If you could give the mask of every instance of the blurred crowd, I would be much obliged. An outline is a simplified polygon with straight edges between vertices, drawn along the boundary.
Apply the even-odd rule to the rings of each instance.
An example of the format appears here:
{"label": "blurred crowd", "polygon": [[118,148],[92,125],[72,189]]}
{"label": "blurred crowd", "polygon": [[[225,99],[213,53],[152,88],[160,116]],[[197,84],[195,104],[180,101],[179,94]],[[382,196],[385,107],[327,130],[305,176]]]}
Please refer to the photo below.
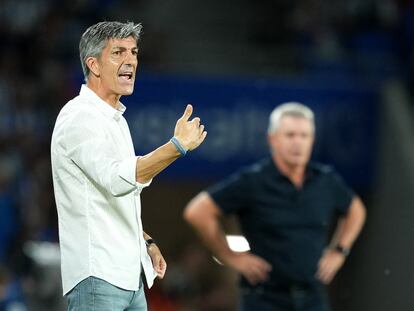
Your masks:
{"label": "blurred crowd", "polygon": [[[74,0],[68,1],[40,0],[0,0],[0,305],[0,310],[43,310],[62,309],[57,241],[57,219],[53,193],[49,153],[50,137],[56,116],[63,104],[77,93],[82,79],[77,47],[80,35],[87,26],[100,20],[118,19],[140,21],[140,12],[147,12],[144,19],[149,44],[144,47],[143,56],[146,70],[172,71],[179,67],[171,56],[159,56],[170,49],[167,38],[171,41],[179,34],[169,32],[168,26],[161,27],[162,21],[151,19],[149,12],[156,10],[156,4],[163,11],[161,1]],[[414,90],[414,0],[338,0],[327,2],[322,0],[304,1],[237,1],[236,2],[249,8],[250,15],[243,20],[248,26],[244,39],[244,44],[256,47],[257,55],[245,55],[238,65],[239,69],[249,64],[251,75],[262,65],[275,74],[296,74],[308,70],[319,71],[325,75],[352,70],[362,71],[366,78],[375,78],[379,75],[403,79],[410,90]],[[151,310],[195,310],[194,305],[200,306],[196,310],[228,310],[228,304],[219,302],[228,301],[219,287],[208,285],[215,280],[210,280],[205,259],[208,255],[193,245],[173,259],[168,273],[176,276],[149,293]],[[208,12],[212,17],[215,10],[220,10],[221,1],[213,1]],[[273,56],[268,54],[273,48],[278,50],[277,60],[269,61]],[[213,33],[213,26],[209,40],[220,40],[220,33]],[[220,59],[222,68],[235,60]],[[171,12],[184,22],[190,20],[176,12]],[[151,41],[151,28],[160,42]],[[238,73],[229,67],[228,74]]]}

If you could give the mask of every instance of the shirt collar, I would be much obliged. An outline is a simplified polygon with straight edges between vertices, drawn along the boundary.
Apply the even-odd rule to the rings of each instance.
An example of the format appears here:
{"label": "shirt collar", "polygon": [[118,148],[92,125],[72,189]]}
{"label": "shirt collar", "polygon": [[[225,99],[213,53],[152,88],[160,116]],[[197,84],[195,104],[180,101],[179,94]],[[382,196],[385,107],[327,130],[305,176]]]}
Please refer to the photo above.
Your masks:
{"label": "shirt collar", "polygon": [[[314,177],[318,174],[318,170],[317,166],[314,162],[310,161],[309,161],[306,167],[305,172],[305,180],[308,180]],[[275,175],[279,178],[287,178],[286,176],[281,173],[277,166],[274,162],[271,156],[267,159],[268,163],[268,164]]]}
{"label": "shirt collar", "polygon": [[95,92],[90,89],[87,85],[83,84],[80,91],[80,96],[85,98],[95,105],[103,114],[118,121],[123,114],[125,112],[126,108],[120,101],[119,104],[119,109],[114,108],[99,97]]}

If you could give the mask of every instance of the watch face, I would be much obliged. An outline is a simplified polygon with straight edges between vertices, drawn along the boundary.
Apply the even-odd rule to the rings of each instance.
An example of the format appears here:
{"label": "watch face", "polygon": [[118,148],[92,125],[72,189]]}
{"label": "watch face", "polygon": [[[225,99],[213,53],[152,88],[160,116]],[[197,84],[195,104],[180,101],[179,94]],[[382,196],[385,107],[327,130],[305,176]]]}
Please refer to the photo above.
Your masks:
{"label": "watch face", "polygon": [[343,247],[339,245],[338,244],[335,248],[335,250],[342,254],[346,256],[348,256],[350,252],[350,249]]}
{"label": "watch face", "polygon": [[150,245],[155,243],[155,241],[151,238],[146,240],[145,239],[145,243],[147,247],[150,246]]}

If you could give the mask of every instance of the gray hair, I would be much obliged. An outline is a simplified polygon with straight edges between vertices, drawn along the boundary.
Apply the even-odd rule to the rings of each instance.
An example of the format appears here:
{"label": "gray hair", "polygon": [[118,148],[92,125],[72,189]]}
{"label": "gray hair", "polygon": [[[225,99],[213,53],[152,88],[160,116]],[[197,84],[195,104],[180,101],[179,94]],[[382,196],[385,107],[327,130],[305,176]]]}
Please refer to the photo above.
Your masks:
{"label": "gray hair", "polygon": [[142,29],[142,25],[140,23],[136,24],[129,22],[123,23],[115,21],[103,21],[105,22],[100,22],[89,27],[83,34],[80,39],[79,48],[80,58],[85,80],[87,80],[90,72],[85,60],[89,57],[99,57],[106,45],[108,40],[113,38],[122,39],[132,36],[137,42],[139,41]]}
{"label": "gray hair", "polygon": [[269,122],[268,130],[268,134],[271,134],[277,131],[280,126],[280,122],[283,117],[288,116],[303,118],[307,119],[311,121],[313,130],[315,129],[314,114],[311,109],[304,105],[300,103],[296,102],[288,102],[283,104],[282,104],[275,108],[270,115]]}

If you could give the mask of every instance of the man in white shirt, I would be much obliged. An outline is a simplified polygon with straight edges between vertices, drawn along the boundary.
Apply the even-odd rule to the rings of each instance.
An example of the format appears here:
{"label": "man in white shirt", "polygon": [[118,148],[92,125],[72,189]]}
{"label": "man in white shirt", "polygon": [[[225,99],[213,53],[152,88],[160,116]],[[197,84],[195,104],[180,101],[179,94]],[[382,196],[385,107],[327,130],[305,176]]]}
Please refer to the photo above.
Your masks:
{"label": "man in white shirt", "polygon": [[199,146],[207,135],[199,118],[189,119],[192,113],[192,105],[187,106],[182,117],[177,121],[172,139],[149,154],[139,157],[135,154],[130,132],[123,114],[126,108],[119,100],[121,95],[132,95],[138,61],[138,42],[142,26],[134,23],[102,22],[88,28],[82,36],[79,44],[80,56],[86,83],[80,90],[80,94],[65,105],[58,115],[52,137],[51,154],[54,189],[58,214],[61,254],[63,293],[68,299],[68,310],[148,310],[141,280],[143,274],[149,288],[155,277],[163,278],[166,270],[166,263],[159,249],[148,234],[142,230],[140,192],[149,185],[152,179],[176,159]]}

